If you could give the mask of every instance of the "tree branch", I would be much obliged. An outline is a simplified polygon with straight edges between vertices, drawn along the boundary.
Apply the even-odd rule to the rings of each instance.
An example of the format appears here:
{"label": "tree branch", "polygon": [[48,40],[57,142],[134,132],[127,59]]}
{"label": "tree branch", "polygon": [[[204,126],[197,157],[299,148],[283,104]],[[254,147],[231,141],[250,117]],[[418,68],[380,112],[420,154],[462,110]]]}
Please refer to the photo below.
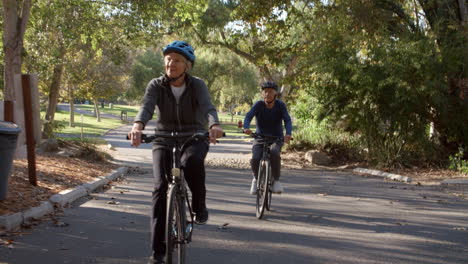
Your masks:
{"label": "tree branch", "polygon": [[468,12],[467,9],[465,0],[458,0],[459,11],[460,15],[461,24],[464,25],[467,21],[468,14],[466,13]]}
{"label": "tree branch", "polygon": [[19,20],[20,25],[19,32],[18,32],[20,41],[21,40],[23,40],[26,29],[29,19],[32,2],[31,0],[24,0],[21,12],[20,22]]}

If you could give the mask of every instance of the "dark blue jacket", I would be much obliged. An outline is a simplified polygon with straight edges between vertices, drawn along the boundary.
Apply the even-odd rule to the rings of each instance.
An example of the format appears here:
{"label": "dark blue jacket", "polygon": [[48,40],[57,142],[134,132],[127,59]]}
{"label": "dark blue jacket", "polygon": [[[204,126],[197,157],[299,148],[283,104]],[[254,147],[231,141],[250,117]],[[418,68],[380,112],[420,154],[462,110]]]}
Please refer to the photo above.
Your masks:
{"label": "dark blue jacket", "polygon": [[268,109],[264,101],[257,101],[251,109],[247,114],[244,121],[244,128],[247,129],[250,127],[250,123],[254,116],[256,119],[256,132],[261,134],[275,136],[283,136],[283,126],[282,122],[284,121],[284,125],[286,129],[286,134],[291,136],[292,130],[292,123],[291,118],[287,110],[285,103],[275,98],[275,102],[273,108]]}

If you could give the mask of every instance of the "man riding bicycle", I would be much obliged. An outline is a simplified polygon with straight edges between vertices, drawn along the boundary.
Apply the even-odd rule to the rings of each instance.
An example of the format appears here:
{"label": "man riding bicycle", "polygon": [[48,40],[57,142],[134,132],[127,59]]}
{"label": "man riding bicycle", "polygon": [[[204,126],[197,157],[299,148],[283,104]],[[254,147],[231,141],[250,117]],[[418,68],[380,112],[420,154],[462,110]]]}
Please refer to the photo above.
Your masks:
{"label": "man riding bicycle", "polygon": [[[286,130],[283,141],[278,141],[271,146],[270,157],[271,162],[272,174],[274,181],[272,189],[272,193],[282,193],[284,190],[279,180],[281,168],[281,149],[284,143],[290,143],[292,132],[292,122],[285,103],[276,98],[278,93],[278,87],[275,82],[268,81],[261,83],[261,93],[263,100],[257,101],[246,115],[244,122],[244,133],[251,135],[252,131],[249,129],[251,120],[256,117],[256,133],[271,136],[283,136],[283,126],[282,122],[284,121],[284,126]],[[252,152],[251,166],[253,174],[253,178],[250,193],[255,195],[257,191],[257,179],[260,160],[262,159],[263,141],[256,138],[253,143]]]}
{"label": "man riding bicycle", "polygon": [[[195,62],[194,48],[184,41],[175,41],[163,48],[165,74],[152,80],[148,83],[141,108],[135,119],[132,129],[129,135],[133,146],[140,146],[142,131],[156,110],[156,131],[176,132],[204,132],[209,131],[209,141],[215,145],[216,139],[222,137],[223,131],[219,123],[217,112],[211,101],[207,86],[204,81],[189,74]],[[153,163],[154,189],[152,197],[152,216],[151,225],[153,254],[148,263],[164,263],[165,248],[164,239],[165,228],[166,198],[168,183],[166,178],[167,170],[170,166],[168,163],[171,156],[164,141],[158,141],[153,144]],[[192,193],[192,207],[195,214],[195,223],[204,225],[208,219],[208,211],[206,207],[205,168],[203,164],[209,148],[209,143],[203,140],[193,141],[183,149],[181,158],[182,166],[187,183]]]}

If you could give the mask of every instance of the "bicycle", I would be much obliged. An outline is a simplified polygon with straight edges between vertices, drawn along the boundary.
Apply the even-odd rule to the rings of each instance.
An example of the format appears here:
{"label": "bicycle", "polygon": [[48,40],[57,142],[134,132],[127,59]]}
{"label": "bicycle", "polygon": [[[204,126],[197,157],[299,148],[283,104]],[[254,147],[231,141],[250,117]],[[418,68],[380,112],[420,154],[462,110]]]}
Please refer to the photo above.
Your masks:
{"label": "bicycle", "polygon": [[164,139],[164,141],[172,150],[172,160],[170,172],[168,180],[166,219],[165,241],[166,245],[166,263],[169,264],[175,263],[180,264],[184,264],[186,255],[186,245],[191,242],[195,214],[192,210],[183,171],[181,168],[181,152],[185,145],[193,140],[208,140],[209,133],[177,132],[156,132],[156,134],[149,136],[142,134],[142,143],[151,143],[159,139]]}
{"label": "bicycle", "polygon": [[263,151],[262,158],[259,165],[259,170],[257,176],[257,183],[256,206],[256,218],[261,219],[266,208],[269,212],[271,207],[272,193],[272,188],[274,180],[271,175],[270,153],[270,149],[271,145],[283,139],[283,136],[272,136],[264,135],[256,133],[252,133],[251,136],[252,137],[264,140],[263,145]]}

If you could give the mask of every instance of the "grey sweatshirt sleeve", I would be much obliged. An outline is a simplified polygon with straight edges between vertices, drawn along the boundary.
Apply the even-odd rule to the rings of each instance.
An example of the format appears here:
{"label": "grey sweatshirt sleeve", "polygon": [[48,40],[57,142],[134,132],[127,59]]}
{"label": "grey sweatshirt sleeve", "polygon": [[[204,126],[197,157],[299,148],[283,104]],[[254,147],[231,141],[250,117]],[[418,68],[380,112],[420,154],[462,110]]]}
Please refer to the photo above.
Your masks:
{"label": "grey sweatshirt sleeve", "polygon": [[146,88],[146,91],[142,101],[142,105],[137,115],[134,120],[134,122],[140,122],[144,125],[142,126],[145,127],[148,121],[152,119],[154,113],[155,107],[157,100],[157,95],[156,91],[157,87],[156,83],[156,79],[152,79],[148,84]]}
{"label": "grey sweatshirt sleeve", "polygon": [[198,87],[197,90],[198,94],[197,94],[200,107],[200,113],[205,116],[203,116],[197,117],[199,118],[207,120],[208,124],[208,128],[210,128],[214,125],[218,125],[220,124],[216,109],[212,103],[210,95],[207,87],[204,81],[200,79],[196,78]]}

